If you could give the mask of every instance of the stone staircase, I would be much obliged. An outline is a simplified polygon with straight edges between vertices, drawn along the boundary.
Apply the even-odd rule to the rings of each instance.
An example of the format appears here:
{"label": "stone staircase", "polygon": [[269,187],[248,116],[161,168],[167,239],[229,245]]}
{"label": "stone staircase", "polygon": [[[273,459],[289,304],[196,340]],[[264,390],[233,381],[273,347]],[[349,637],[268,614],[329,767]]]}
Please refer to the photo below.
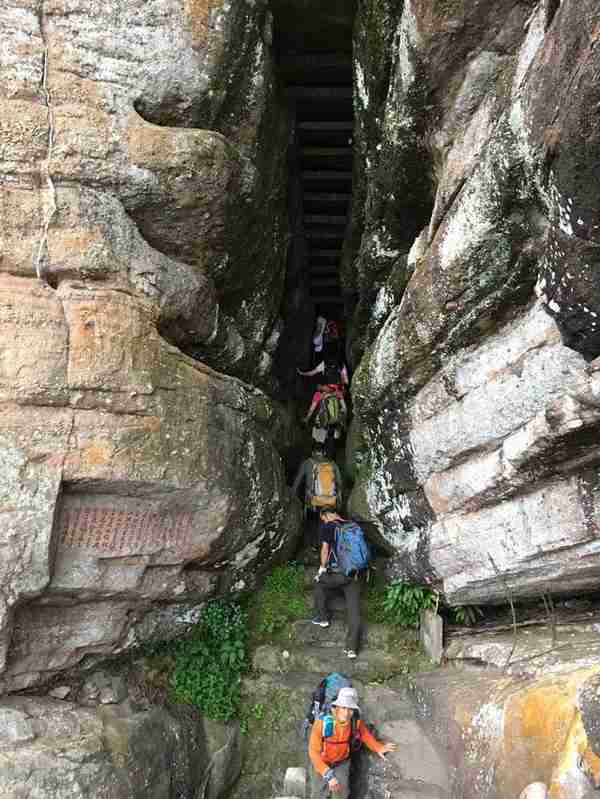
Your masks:
{"label": "stone staircase", "polygon": [[[397,631],[383,625],[365,624],[359,658],[351,661],[342,653],[346,631],[343,602],[335,601],[329,629],[310,624],[310,619],[295,622],[285,640],[259,646],[254,650],[252,675],[244,681],[244,702],[249,707],[265,707],[261,731],[254,737],[248,735],[244,769],[248,783],[244,788],[244,775],[230,799],[254,799],[258,796],[280,799],[310,799],[309,780],[302,780],[303,768],[309,776],[313,768],[307,758],[307,743],[300,732],[314,690],[324,675],[334,670],[346,674],[358,690],[363,718],[374,727],[379,738],[398,742],[398,749],[383,760],[372,753],[361,751],[356,759],[352,799],[449,799],[453,775],[446,753],[430,736],[419,720],[417,696],[406,675],[408,659],[418,660],[414,635],[401,637]],[[309,591],[316,568],[311,565],[306,570],[306,586]]]}

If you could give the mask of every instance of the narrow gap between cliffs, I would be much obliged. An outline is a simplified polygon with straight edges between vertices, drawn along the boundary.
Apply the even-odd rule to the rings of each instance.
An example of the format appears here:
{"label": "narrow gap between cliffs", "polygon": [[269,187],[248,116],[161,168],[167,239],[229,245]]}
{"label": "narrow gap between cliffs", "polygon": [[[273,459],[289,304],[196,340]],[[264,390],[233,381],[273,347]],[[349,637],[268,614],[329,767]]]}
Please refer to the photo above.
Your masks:
{"label": "narrow gap between cliffs", "polygon": [[[315,351],[310,341],[296,349],[297,366],[304,371],[310,371],[324,359],[326,363],[336,359],[341,365],[345,359],[345,307],[339,269],[351,210],[353,151],[353,90],[352,45],[353,3],[337,3],[338,9],[313,9],[285,0],[274,0],[274,51],[280,79],[284,87],[290,121],[290,135],[288,151],[288,205],[290,228],[287,289],[288,300],[300,296],[298,312],[302,320],[303,335],[322,318],[333,324],[338,337],[323,336],[323,351]],[[304,417],[317,385],[325,382],[323,375],[297,376],[294,370],[292,392],[299,417]],[[315,412],[307,429],[305,445],[290,459],[288,476],[290,483],[302,459],[320,445],[310,434]],[[323,443],[325,452],[340,465],[344,449],[344,436],[334,439],[331,432]],[[350,413],[349,393],[346,388],[346,401]]]}

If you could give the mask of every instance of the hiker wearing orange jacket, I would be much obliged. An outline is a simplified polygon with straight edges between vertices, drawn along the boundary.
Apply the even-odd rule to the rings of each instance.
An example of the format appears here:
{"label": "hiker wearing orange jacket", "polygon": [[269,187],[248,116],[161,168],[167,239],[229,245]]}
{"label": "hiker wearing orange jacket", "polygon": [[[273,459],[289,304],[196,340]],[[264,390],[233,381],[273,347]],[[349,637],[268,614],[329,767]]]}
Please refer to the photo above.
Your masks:
{"label": "hiker wearing orange jacket", "polygon": [[[312,777],[313,783],[312,797],[322,799],[333,796],[337,799],[350,799],[350,756],[354,745],[363,744],[383,758],[387,753],[396,749],[396,743],[386,743],[379,741],[372,735],[363,721],[359,718],[353,725],[352,720],[354,713],[359,711],[357,692],[351,687],[342,687],[337,698],[332,704],[331,711],[332,723],[325,719],[316,719],[312,727],[309,743],[309,756],[315,771]],[[332,734],[325,735],[326,731]]]}

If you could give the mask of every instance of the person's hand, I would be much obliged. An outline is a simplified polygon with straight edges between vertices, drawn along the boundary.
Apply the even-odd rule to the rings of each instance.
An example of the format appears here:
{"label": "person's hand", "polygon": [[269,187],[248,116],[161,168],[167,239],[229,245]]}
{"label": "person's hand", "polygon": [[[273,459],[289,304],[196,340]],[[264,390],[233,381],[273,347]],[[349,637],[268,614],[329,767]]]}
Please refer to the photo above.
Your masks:
{"label": "person's hand", "polygon": [[385,759],[385,755],[389,752],[394,751],[397,749],[397,745],[398,744],[389,742],[390,743],[386,743],[382,749],[378,754],[382,759]]}
{"label": "person's hand", "polygon": [[317,573],[314,578],[314,581],[317,582],[319,581],[321,575],[325,573],[327,571],[326,567],[320,566]]}
{"label": "person's hand", "polygon": [[334,777],[333,778],[329,780],[328,785],[329,791],[333,793],[341,792],[342,788],[342,787],[338,780]]}

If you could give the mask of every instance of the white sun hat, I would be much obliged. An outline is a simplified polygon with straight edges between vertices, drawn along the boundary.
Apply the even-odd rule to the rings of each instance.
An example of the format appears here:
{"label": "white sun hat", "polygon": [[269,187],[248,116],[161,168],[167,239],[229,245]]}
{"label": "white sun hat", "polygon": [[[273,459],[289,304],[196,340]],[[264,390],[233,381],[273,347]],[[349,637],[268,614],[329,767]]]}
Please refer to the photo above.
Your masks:
{"label": "white sun hat", "polygon": [[342,687],[339,692],[336,700],[332,702],[332,706],[342,707],[359,711],[360,709],[357,703],[358,699],[357,693],[355,689],[351,687]]}

